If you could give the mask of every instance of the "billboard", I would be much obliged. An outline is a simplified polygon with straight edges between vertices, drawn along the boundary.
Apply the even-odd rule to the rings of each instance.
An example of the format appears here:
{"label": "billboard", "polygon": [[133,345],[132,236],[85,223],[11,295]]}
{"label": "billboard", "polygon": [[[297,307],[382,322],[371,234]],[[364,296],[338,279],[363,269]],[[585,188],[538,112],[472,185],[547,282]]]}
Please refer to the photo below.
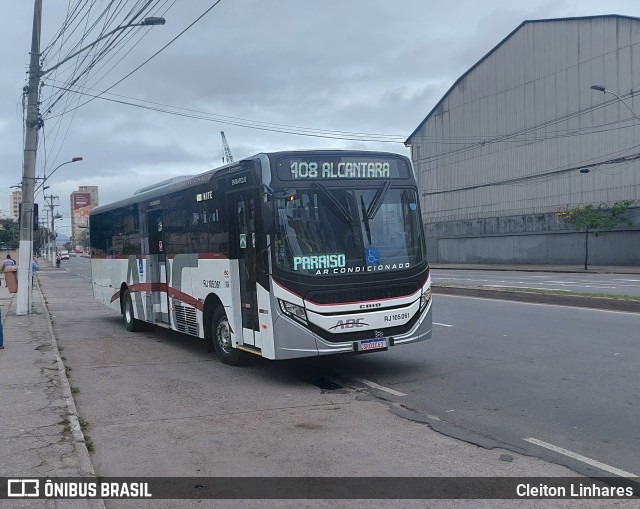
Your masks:
{"label": "billboard", "polygon": [[75,192],[73,195],[73,223],[75,227],[85,228],[88,227],[88,219],[92,207],[91,202],[91,193]]}

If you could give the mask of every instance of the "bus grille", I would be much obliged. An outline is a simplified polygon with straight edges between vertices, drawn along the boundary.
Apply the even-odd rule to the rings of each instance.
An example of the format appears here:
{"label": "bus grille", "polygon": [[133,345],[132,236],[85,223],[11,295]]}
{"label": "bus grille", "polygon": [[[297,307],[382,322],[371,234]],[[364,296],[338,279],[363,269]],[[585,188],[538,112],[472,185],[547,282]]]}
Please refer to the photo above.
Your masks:
{"label": "bus grille", "polygon": [[309,292],[306,297],[307,300],[319,304],[330,304],[379,300],[407,296],[415,293],[421,287],[417,284],[403,285],[372,288],[357,290],[352,289],[336,290],[321,292]]}
{"label": "bus grille", "polygon": [[195,308],[187,307],[179,304],[175,304],[175,321],[176,329],[181,332],[197,336],[198,334],[198,326]]}

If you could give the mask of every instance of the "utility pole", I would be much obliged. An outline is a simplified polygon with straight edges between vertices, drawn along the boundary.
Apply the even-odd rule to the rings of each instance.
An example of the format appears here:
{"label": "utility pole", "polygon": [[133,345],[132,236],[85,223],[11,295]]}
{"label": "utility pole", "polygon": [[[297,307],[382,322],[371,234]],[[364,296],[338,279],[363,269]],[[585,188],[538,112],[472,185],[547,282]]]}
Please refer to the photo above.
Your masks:
{"label": "utility pole", "polygon": [[52,264],[57,257],[57,246],[55,230],[55,223],[56,215],[54,211],[54,207],[59,206],[59,204],[54,204],[54,199],[59,199],[59,196],[55,195],[51,195],[47,196],[44,196],[45,200],[49,199],[49,205],[51,212],[51,237],[54,245],[51,254],[50,262],[51,260]]}
{"label": "utility pole", "polygon": [[25,125],[24,161],[22,187],[22,205],[20,221],[20,231],[18,285],[16,315],[26,315],[30,313],[32,288],[31,259],[33,249],[34,201],[34,193],[37,140],[37,132],[40,121],[38,106],[40,75],[40,47],[42,0],[34,0],[34,11],[29,73],[27,92],[27,112]]}
{"label": "utility pole", "polygon": [[[50,247],[51,247],[50,241],[51,237],[51,232],[46,233],[49,227],[49,210],[46,208],[44,208],[46,214],[46,218],[44,221],[45,227],[45,231],[43,232],[45,236],[46,243],[45,244],[46,247],[45,256],[50,261],[52,261],[51,255],[51,251]],[[46,197],[45,199],[45,206],[46,204]]]}
{"label": "utility pole", "polygon": [[38,257],[42,257],[43,255],[46,243],[46,230],[49,223],[43,218],[39,218],[39,229],[40,233],[39,240],[39,246],[37,252]]}

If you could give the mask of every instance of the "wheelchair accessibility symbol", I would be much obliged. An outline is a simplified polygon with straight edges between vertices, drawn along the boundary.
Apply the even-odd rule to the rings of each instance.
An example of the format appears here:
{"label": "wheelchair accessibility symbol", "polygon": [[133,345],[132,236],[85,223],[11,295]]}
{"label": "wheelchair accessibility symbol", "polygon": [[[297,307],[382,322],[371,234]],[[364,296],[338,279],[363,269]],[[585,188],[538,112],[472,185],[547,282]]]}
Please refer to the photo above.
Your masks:
{"label": "wheelchair accessibility symbol", "polygon": [[375,265],[379,263],[380,262],[380,258],[379,251],[375,248],[367,248],[366,251],[366,261],[368,265]]}

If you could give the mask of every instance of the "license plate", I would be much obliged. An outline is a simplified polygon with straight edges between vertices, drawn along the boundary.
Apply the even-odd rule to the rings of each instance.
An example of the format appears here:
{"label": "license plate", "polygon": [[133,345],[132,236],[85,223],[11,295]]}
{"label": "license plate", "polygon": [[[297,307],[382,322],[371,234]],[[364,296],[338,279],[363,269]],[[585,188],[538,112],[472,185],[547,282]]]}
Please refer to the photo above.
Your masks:
{"label": "license plate", "polygon": [[360,340],[358,343],[358,351],[367,351],[383,349],[387,349],[387,340],[384,338],[377,339]]}

